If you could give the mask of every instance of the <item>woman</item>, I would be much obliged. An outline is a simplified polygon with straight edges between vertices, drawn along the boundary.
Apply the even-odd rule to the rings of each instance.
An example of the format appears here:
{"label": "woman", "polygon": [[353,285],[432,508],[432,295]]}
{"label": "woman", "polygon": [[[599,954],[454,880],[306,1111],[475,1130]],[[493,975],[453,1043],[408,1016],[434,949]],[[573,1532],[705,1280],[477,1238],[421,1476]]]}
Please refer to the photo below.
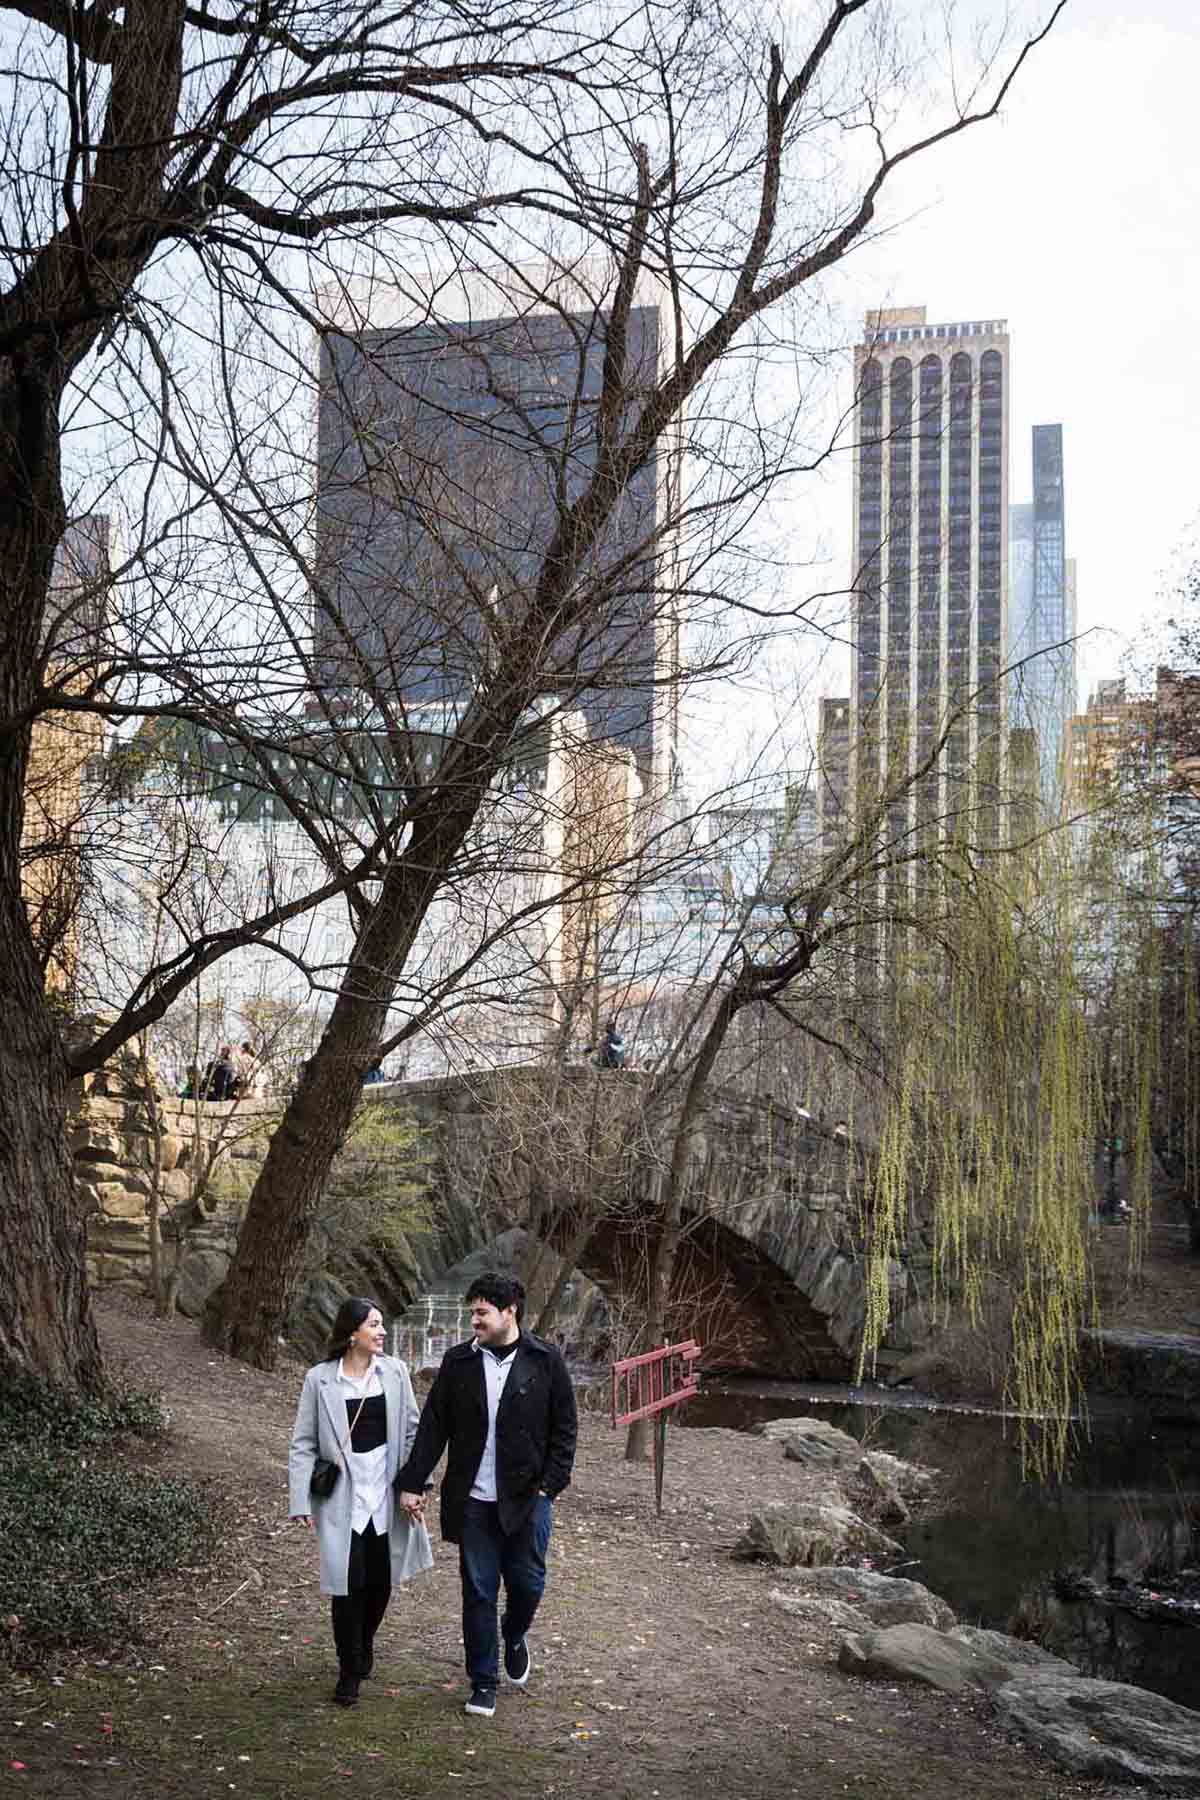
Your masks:
{"label": "woman", "polygon": [[[374,1636],[385,1613],[393,1584],[430,1567],[433,1560],[427,1529],[395,1504],[392,1483],[396,1470],[407,1460],[417,1428],[417,1405],[406,1364],[383,1354],[385,1336],[381,1311],[369,1298],[348,1297],[334,1321],[326,1359],[309,1370],[305,1378],[289,1452],[289,1509],[291,1517],[316,1530],[320,1552],[320,1591],[331,1595],[333,1634],[340,1668],[333,1700],[346,1707],[357,1704],[360,1681],[372,1673]],[[318,1459],[337,1466],[338,1474],[329,1496],[319,1499],[309,1488]]]}

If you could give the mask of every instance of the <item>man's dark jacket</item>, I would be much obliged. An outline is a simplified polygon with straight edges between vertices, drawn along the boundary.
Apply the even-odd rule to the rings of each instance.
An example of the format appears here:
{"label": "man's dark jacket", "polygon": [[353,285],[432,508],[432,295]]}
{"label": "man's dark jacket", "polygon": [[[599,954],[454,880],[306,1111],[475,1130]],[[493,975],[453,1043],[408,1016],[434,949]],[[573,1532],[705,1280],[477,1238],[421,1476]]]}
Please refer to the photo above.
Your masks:
{"label": "man's dark jacket", "polygon": [[[572,1382],[560,1351],[523,1330],[498,1405],[496,1431],[496,1482],[500,1529],[509,1534],[521,1528],[542,1492],[553,1499],[569,1484],[577,1440],[577,1412]],[[458,1542],[465,1508],[485,1448],[487,1433],[487,1398],[482,1353],[472,1341],[452,1347],[444,1357],[424,1407],[409,1458],[394,1479],[395,1490],[420,1494],[448,1444],[450,1452],[441,1488],[441,1534],[446,1541]]]}

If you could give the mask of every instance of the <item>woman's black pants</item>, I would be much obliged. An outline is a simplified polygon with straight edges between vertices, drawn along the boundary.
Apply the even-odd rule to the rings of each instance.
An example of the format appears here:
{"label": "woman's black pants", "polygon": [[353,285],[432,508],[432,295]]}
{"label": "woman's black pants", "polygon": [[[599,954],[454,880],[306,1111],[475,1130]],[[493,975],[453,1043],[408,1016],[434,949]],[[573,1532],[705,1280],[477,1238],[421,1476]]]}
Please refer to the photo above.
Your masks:
{"label": "woman's black pants", "polygon": [[369,1520],[364,1531],[351,1533],[348,1592],[345,1596],[333,1596],[331,1604],[333,1633],[341,1674],[364,1679],[372,1670],[374,1636],[385,1614],[391,1593],[390,1549],[387,1537],[376,1533],[373,1522]]}

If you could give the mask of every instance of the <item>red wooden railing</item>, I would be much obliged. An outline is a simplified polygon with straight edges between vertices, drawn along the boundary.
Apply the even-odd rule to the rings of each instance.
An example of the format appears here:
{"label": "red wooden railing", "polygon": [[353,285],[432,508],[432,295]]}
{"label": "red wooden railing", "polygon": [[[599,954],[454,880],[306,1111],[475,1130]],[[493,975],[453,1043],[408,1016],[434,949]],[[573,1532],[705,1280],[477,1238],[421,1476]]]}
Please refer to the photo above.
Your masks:
{"label": "red wooden railing", "polygon": [[667,1420],[671,1410],[681,1405],[699,1391],[698,1360],[701,1354],[701,1346],[691,1339],[679,1344],[664,1344],[662,1348],[617,1361],[612,1366],[612,1424],[614,1429],[643,1418],[654,1418],[652,1435],[656,1510],[661,1516]]}

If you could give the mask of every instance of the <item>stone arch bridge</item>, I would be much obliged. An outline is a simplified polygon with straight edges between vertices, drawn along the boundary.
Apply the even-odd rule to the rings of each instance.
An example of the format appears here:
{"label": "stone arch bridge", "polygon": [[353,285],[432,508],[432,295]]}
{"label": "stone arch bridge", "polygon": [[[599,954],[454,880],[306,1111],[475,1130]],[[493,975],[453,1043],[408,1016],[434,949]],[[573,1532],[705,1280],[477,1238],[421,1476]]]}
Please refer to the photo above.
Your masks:
{"label": "stone arch bridge", "polygon": [[[863,1165],[842,1135],[773,1100],[713,1086],[688,1143],[684,1234],[672,1295],[673,1333],[695,1335],[705,1347],[704,1366],[797,1379],[847,1380],[855,1373],[867,1302],[862,1231]],[[638,1071],[573,1070],[565,1075],[529,1066],[377,1088],[378,1104],[394,1104],[418,1119],[430,1220],[442,1241],[442,1270],[515,1224],[534,1229],[598,1284],[619,1315],[628,1295],[644,1292],[645,1267],[656,1246],[658,1197],[676,1114],[667,1104],[656,1121],[645,1116],[651,1077]],[[927,1240],[919,1231],[904,1260],[890,1267],[892,1328],[878,1358],[882,1367],[895,1362],[923,1338],[930,1269]]]}
{"label": "stone arch bridge", "polygon": [[[345,1291],[374,1292],[389,1309],[402,1310],[460,1262],[515,1225],[533,1229],[600,1286],[619,1319],[631,1296],[644,1295],[647,1261],[655,1249],[661,1182],[676,1116],[668,1103],[649,1116],[650,1076],[637,1071],[551,1070],[528,1065],[423,1082],[382,1084],[363,1090],[368,1105],[394,1110],[408,1148],[395,1152],[396,1193],[422,1189],[421,1224],[375,1242],[344,1244],[333,1266],[312,1278],[292,1324],[297,1344],[314,1349]],[[694,1334],[705,1347],[705,1366],[796,1379],[846,1380],[855,1372],[866,1304],[862,1227],[863,1165],[841,1137],[795,1109],[714,1086],[688,1142],[683,1241],[672,1296],[672,1332]],[[71,1137],[81,1198],[90,1216],[90,1266],[95,1281],[142,1291],[149,1284],[150,1094],[128,1069],[100,1071],[78,1095]],[[195,1314],[228,1267],[241,1216],[279,1110],[272,1102],[244,1104],[217,1175],[200,1204],[189,1198],[189,1133],[220,1134],[229,1106],[185,1104],[154,1094],[168,1157],[161,1181],[164,1236],[183,1237],[179,1304]],[[891,1267],[892,1329],[878,1360],[887,1367],[923,1339],[930,1266],[927,1239],[917,1232],[904,1261]]]}

